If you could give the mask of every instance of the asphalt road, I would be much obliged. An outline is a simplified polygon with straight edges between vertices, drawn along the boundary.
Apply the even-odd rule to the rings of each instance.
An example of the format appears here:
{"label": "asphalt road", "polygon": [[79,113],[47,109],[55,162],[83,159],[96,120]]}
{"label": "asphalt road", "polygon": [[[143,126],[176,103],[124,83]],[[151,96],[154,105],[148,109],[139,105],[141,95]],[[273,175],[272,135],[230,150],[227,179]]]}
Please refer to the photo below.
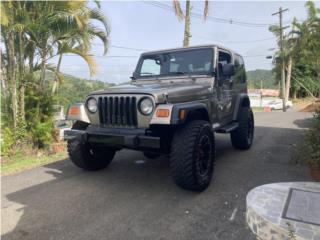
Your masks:
{"label": "asphalt road", "polygon": [[85,172],[73,166],[69,160],[60,161],[10,176],[2,177],[1,232],[3,240],[12,239],[75,239],[79,240],[98,239],[209,239],[246,240],[255,239],[246,226],[245,219],[245,198],[250,189],[263,184],[282,181],[306,181],[310,180],[307,168],[291,164],[290,160],[296,143],[302,140],[303,129],[310,123],[311,114],[291,112],[285,114],[281,112],[255,113],[256,127],[254,145],[249,151],[238,151],[233,149],[228,135],[216,135],[217,154],[214,180],[208,189],[202,193],[189,192],[181,189],[172,182],[169,174],[168,161],[165,157],[154,160],[146,160],[141,153],[127,150],[119,152],[108,169],[97,172]]}

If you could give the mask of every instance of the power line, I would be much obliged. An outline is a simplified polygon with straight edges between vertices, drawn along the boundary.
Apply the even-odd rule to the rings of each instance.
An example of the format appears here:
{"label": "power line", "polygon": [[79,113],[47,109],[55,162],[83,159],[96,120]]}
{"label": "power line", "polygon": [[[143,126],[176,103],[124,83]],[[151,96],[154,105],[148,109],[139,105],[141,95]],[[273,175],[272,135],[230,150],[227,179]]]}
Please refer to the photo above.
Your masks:
{"label": "power line", "polygon": [[[274,25],[274,23],[268,24],[270,23],[256,23],[240,21],[235,20],[231,18],[229,19],[217,17],[207,16],[206,20],[208,21],[215,22],[232,24],[241,26],[252,27],[267,27],[271,25]],[[155,1],[153,2],[149,2],[143,1],[143,3],[151,5],[168,11],[173,12],[174,12],[171,6],[169,6],[160,2]],[[203,19],[203,15],[199,13],[195,12],[191,13],[192,18],[193,17]]]}
{"label": "power line", "polygon": [[[223,42],[230,43],[235,43],[240,44],[245,43],[243,44],[248,43],[261,42],[271,40],[275,40],[275,38],[273,37],[269,37],[271,38],[258,39],[254,40],[242,41],[227,41],[223,40]],[[205,37],[193,34],[194,37],[195,35],[195,37],[211,41],[218,41],[220,40],[215,40]]]}
{"label": "power line", "polygon": [[[110,45],[111,48],[116,48],[130,50],[142,52],[140,51],[147,51],[149,50],[136,48],[127,47],[116,45]],[[101,43],[92,43],[92,45],[101,46],[105,46]]]}

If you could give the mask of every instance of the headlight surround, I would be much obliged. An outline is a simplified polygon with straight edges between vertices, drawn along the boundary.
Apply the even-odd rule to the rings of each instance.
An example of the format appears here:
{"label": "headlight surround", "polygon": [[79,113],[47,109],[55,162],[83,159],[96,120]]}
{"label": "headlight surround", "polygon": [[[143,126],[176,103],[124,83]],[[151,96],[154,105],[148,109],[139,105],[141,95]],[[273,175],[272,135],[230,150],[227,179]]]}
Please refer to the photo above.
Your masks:
{"label": "headlight surround", "polygon": [[151,98],[147,97],[142,98],[139,102],[138,107],[138,108],[141,114],[145,115],[149,115],[153,112],[154,108],[154,104]]}
{"label": "headlight surround", "polygon": [[94,98],[89,98],[86,103],[86,106],[88,110],[90,113],[94,113],[97,112],[98,107],[97,100]]}

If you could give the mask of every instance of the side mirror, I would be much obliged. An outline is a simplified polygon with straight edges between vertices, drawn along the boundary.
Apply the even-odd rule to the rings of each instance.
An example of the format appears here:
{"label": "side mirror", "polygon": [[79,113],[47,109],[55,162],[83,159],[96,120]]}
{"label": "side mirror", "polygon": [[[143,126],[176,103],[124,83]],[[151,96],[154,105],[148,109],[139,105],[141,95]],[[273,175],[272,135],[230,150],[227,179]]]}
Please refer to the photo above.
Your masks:
{"label": "side mirror", "polygon": [[233,64],[231,64],[227,63],[229,64],[224,64],[222,67],[222,75],[225,76],[229,77],[235,75],[235,68]]}

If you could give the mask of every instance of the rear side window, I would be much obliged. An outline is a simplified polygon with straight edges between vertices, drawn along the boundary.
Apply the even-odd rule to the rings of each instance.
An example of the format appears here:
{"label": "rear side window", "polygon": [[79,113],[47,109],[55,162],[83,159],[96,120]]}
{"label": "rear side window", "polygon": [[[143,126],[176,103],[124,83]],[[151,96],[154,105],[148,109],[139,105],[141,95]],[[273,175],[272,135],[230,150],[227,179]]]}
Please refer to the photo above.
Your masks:
{"label": "rear side window", "polygon": [[243,58],[239,55],[235,55],[234,62],[235,70],[235,74],[234,78],[236,83],[245,83],[246,81],[246,73]]}

